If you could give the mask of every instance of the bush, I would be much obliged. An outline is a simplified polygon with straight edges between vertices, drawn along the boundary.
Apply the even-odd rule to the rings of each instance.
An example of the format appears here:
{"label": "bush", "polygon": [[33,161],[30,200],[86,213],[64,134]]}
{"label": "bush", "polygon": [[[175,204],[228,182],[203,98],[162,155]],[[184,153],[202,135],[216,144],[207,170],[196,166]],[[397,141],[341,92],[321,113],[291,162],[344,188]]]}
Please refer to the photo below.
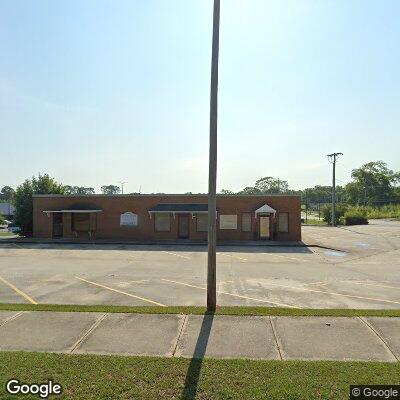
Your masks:
{"label": "bush", "polygon": [[349,210],[361,213],[369,219],[395,218],[400,219],[400,204],[392,204],[390,205],[385,205],[377,207],[369,206],[352,206]]}
{"label": "bush", "polygon": [[[336,225],[340,224],[342,218],[347,210],[347,206],[343,204],[336,204],[335,211],[335,223]],[[329,224],[331,224],[331,206],[329,205],[324,205],[321,209],[322,217],[323,215],[323,220]]]}
{"label": "bush", "polygon": [[363,225],[368,224],[368,219],[364,213],[360,211],[353,210],[349,210],[347,211],[346,211],[343,218],[345,226],[346,225]]}
{"label": "bush", "polygon": [[0,224],[5,224],[5,220],[2,214],[0,214]]}

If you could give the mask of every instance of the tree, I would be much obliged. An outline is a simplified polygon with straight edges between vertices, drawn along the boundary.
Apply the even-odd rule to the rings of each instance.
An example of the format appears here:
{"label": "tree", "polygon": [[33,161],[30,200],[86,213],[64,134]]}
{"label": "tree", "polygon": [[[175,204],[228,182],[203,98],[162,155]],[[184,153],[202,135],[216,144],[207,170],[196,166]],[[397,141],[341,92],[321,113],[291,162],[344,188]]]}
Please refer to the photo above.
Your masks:
{"label": "tree", "polygon": [[91,195],[95,194],[95,189],[91,187],[72,186],[66,185],[68,186],[64,186],[65,190],[65,193],[71,195]]}
{"label": "tree", "polygon": [[230,190],[224,189],[223,188],[220,192],[220,194],[225,194],[227,195],[234,194],[234,192]]}
{"label": "tree", "polygon": [[259,190],[261,194],[283,194],[288,192],[289,188],[288,182],[280,179],[279,178],[267,177],[263,177],[265,178],[258,179],[255,184],[255,188]]}
{"label": "tree", "polygon": [[395,172],[389,169],[384,161],[373,161],[363,165],[359,168],[353,169],[351,175],[353,179],[353,182],[348,183],[345,188],[346,194],[346,200],[353,204],[376,204],[388,202],[396,198],[397,190],[396,186],[400,181],[400,172]]}
{"label": "tree", "polygon": [[245,187],[244,189],[238,192],[238,194],[245,194],[250,195],[257,194],[261,194],[260,190],[254,187]]}
{"label": "tree", "polygon": [[23,183],[17,187],[14,197],[15,213],[15,224],[21,228],[23,234],[30,234],[33,229],[33,194],[64,194],[65,190],[63,186],[57,182],[47,174],[43,175],[39,174],[38,178],[32,177],[31,181],[28,179]]}
{"label": "tree", "polygon": [[119,186],[113,185],[105,185],[101,187],[101,190],[103,194],[111,195],[118,194],[120,193],[120,189]]}
{"label": "tree", "polygon": [[2,201],[11,202],[12,202],[15,191],[12,187],[8,186],[5,186],[1,189],[0,194],[0,198]]}

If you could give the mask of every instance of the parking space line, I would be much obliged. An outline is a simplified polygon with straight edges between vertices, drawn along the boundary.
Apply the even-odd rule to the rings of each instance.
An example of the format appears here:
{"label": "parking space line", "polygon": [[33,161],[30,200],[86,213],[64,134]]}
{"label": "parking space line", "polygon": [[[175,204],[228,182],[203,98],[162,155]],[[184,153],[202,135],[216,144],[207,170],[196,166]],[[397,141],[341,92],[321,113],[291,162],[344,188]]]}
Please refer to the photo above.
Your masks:
{"label": "parking space line", "polygon": [[28,295],[21,290],[19,289],[11,283],[7,281],[7,280],[0,276],[0,281],[2,282],[13,290],[17,293],[23,297],[32,304],[38,304],[37,302]]}
{"label": "parking space line", "polygon": [[138,296],[116,289],[85,279],[77,276],[74,277],[77,279],[83,281],[102,288],[122,294],[126,295],[130,297],[142,300],[159,306],[166,307],[166,305],[159,303],[149,299]]}
{"label": "parking space line", "polygon": [[245,262],[248,260],[245,258],[241,257],[232,255],[228,253],[217,253],[218,256],[218,254],[220,255],[229,257],[237,259],[243,262]]}
{"label": "parking space line", "polygon": [[386,285],[374,284],[366,283],[362,282],[346,281],[342,281],[340,282],[347,283],[361,285],[372,286],[381,287],[385,288],[398,289],[400,290],[400,287],[395,287]]}
{"label": "parking space line", "polygon": [[287,288],[306,291],[326,294],[340,296],[359,299],[376,301],[395,304],[400,304],[400,302],[396,301],[382,299],[374,298],[359,296],[345,294],[333,292],[328,292],[321,290],[311,289],[307,288],[295,287],[286,285],[282,285],[268,282],[267,284],[269,285]]}
{"label": "parking space line", "polygon": [[[294,308],[298,308],[298,307],[291,305],[264,300],[236,294],[234,294],[217,290],[217,293],[231,296],[255,301],[264,303],[273,304],[278,306]],[[177,284],[186,286],[203,290],[207,290],[208,289],[202,287],[185,283],[167,279],[161,279],[164,281]]]}
{"label": "parking space line", "polygon": [[190,257],[181,255],[179,254],[167,251],[162,251],[162,252],[170,255],[174,255],[174,256],[186,259],[191,259]]}
{"label": "parking space line", "polygon": [[308,260],[305,260],[293,257],[283,255],[274,253],[266,253],[272,256],[280,257],[286,259],[292,260],[298,262],[305,262]]}

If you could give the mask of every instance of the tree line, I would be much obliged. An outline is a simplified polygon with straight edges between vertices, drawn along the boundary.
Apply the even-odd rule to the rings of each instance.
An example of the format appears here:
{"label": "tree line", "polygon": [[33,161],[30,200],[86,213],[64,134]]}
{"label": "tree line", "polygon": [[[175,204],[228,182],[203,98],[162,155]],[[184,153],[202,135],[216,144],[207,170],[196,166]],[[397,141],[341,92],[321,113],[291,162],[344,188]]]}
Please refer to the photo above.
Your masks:
{"label": "tree line", "polygon": [[[388,168],[387,164],[382,161],[373,161],[365,164],[358,168],[352,170],[351,176],[352,181],[343,186],[336,186],[336,194],[338,202],[354,205],[381,205],[400,202],[400,172],[396,172]],[[296,194],[302,196],[302,203],[307,205],[316,204],[327,203],[331,201],[332,191],[332,187],[319,185],[301,190],[291,190],[287,181],[271,177],[264,177],[256,181],[254,186],[249,186],[236,193],[225,189],[221,190],[220,194]]]}
{"label": "tree line", "polygon": [[[337,202],[354,205],[381,205],[400,202],[400,173],[389,169],[386,163],[382,161],[375,161],[364,164],[359,168],[353,169],[351,175],[352,181],[343,186],[336,186]],[[95,194],[94,187],[88,187],[63,185],[47,174],[39,175],[26,180],[14,190],[11,186],[4,186],[0,191],[0,200],[14,203],[16,210],[14,219],[16,224],[22,228],[23,232],[28,233],[32,231],[32,207],[34,194],[54,194],[87,195]],[[220,194],[293,194],[302,196],[302,203],[308,205],[326,203],[331,202],[331,186],[325,186],[319,185],[301,190],[291,190],[287,181],[272,177],[264,177],[257,180],[253,186],[248,186],[236,193],[225,189],[221,190]],[[100,188],[103,194],[112,195],[121,193],[118,185],[105,185]]]}

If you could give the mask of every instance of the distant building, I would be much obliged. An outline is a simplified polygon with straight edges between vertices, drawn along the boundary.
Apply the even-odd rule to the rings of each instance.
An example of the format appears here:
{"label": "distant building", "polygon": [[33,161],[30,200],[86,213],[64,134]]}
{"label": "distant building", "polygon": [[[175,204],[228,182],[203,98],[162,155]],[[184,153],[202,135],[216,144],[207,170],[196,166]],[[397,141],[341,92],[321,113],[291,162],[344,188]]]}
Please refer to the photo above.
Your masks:
{"label": "distant building", "polygon": [[[102,239],[152,240],[176,240],[183,239],[197,241],[207,241],[208,213],[207,195],[177,195],[164,194],[160,195],[33,195],[33,237],[97,238]],[[217,239],[221,241],[280,240],[297,241],[301,240],[300,210],[301,206],[300,196],[279,195],[217,195]]]}
{"label": "distant building", "polygon": [[10,203],[9,203],[4,202],[0,203],[0,214],[6,217],[8,217],[10,218],[14,216],[15,211],[15,207]]}

